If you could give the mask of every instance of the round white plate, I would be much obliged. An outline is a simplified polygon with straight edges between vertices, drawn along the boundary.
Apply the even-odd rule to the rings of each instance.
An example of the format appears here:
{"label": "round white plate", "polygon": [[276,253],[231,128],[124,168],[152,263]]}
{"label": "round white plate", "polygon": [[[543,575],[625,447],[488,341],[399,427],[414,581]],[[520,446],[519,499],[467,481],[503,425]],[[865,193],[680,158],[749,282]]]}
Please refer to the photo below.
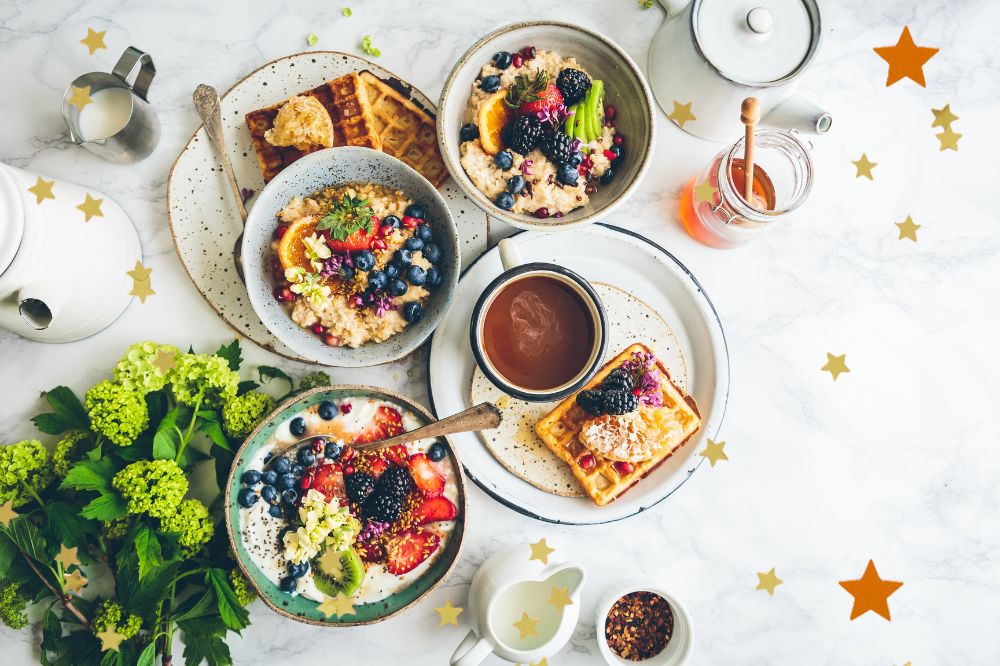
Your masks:
{"label": "round white plate", "polygon": [[[600,224],[573,231],[572,244],[560,233],[522,232],[515,239],[524,260],[558,263],[593,281],[620,286],[655,309],[674,331],[688,374],[688,392],[696,399],[703,418],[702,428],[687,444],[613,503],[599,508],[587,497],[565,497],[546,492],[513,475],[497,460],[475,433],[453,435],[469,477],[496,500],[523,514],[544,521],[567,524],[596,524],[624,519],[648,509],[668,497],[687,480],[705,460],[696,453],[701,450],[707,437],[715,438],[722,424],[729,391],[729,360],[723,329],[715,309],[694,275],[669,252],[640,235],[611,225]],[[498,251],[494,248],[469,266],[458,285],[452,307],[434,333],[428,363],[428,382],[432,407],[439,418],[469,408],[469,385],[475,365],[469,342],[470,313],[480,293],[502,269]],[[621,351],[609,348],[607,359]]]}
{"label": "round white plate", "polygon": [[[168,217],[173,238],[180,259],[199,292],[224,320],[238,332],[267,350],[295,360],[308,361],[278,340],[262,323],[250,305],[245,287],[235,271],[232,253],[234,244],[242,229],[242,224],[219,161],[203,127],[199,127],[173,165],[168,178]],[[241,187],[260,192],[263,188],[263,178],[244,117],[248,112],[277,103],[293,95],[353,71],[368,70],[383,79],[399,79],[394,74],[372,62],[350,54],[332,51],[313,51],[288,56],[264,65],[235,84],[221,99],[223,127],[237,181]],[[454,218],[459,234],[463,266],[478,257],[487,247],[487,217],[449,178],[440,189]],[[434,114],[436,108],[422,92],[410,86],[412,100]],[[255,197],[247,201],[247,209],[252,207]]]}

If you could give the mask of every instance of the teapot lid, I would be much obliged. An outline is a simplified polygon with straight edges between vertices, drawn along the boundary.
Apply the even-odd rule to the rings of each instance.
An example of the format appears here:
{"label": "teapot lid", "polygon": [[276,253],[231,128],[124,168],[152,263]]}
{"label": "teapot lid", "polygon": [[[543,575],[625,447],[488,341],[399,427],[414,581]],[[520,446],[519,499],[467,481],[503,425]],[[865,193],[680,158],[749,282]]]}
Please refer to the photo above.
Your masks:
{"label": "teapot lid", "polygon": [[820,18],[816,0],[695,0],[692,12],[692,30],[697,44],[704,58],[724,77],[736,83],[753,87],[763,87],[783,83],[800,72],[815,52],[820,37]]}
{"label": "teapot lid", "polygon": [[4,272],[13,260],[20,245],[24,226],[23,213],[23,204],[21,196],[17,189],[15,181],[5,165],[0,164],[0,275]]}

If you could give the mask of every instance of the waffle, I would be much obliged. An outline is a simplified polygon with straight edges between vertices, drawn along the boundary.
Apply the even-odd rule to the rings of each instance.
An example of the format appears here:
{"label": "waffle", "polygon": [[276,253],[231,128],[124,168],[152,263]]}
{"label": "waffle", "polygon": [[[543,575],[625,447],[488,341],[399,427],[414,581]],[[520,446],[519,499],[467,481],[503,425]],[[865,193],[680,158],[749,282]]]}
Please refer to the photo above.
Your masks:
{"label": "waffle", "polygon": [[[584,423],[591,417],[577,405],[575,394],[565,399],[534,425],[536,432],[548,448],[566,463],[581,486],[597,505],[605,505],[620,496],[685,444],[700,427],[701,417],[694,399],[672,383],[665,367],[657,360],[658,367],[665,381],[661,383],[663,406],[657,409],[669,410],[673,418],[681,422],[683,426],[682,434],[673,446],[664,446],[649,459],[633,464],[632,472],[622,475],[614,469],[614,461],[595,454],[596,464],[591,470],[584,470],[576,460],[583,454],[589,452],[580,441],[579,435]],[[605,365],[583,389],[596,389],[610,372],[632,357],[634,351],[651,351],[643,344],[633,344]]]}
{"label": "waffle", "polygon": [[405,96],[369,71],[363,71],[359,74],[365,86],[373,120],[384,152],[399,159],[416,170],[436,187],[440,187],[449,176],[440,154],[436,137],[435,119]]}
{"label": "waffle", "polygon": [[[367,95],[368,86],[363,84],[358,74],[353,72],[299,94],[316,97],[329,113],[334,126],[333,146],[358,146],[382,150],[382,143],[373,120]],[[274,119],[284,102],[248,113],[245,118],[263,174],[265,183],[274,178],[281,170],[304,155],[325,148],[321,144],[302,151],[292,146],[284,147],[274,146],[264,138],[265,132],[273,127]]]}

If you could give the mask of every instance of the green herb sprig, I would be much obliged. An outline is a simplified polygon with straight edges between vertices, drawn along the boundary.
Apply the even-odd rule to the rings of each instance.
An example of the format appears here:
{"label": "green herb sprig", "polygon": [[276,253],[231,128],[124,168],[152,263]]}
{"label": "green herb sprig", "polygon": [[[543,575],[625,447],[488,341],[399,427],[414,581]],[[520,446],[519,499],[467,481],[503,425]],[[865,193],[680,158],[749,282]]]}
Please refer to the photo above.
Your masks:
{"label": "green herb sprig", "polygon": [[369,200],[347,195],[343,195],[342,201],[334,203],[330,211],[317,223],[317,231],[329,230],[332,238],[336,240],[344,240],[359,230],[364,229],[370,234],[374,232],[373,210],[370,204]]}

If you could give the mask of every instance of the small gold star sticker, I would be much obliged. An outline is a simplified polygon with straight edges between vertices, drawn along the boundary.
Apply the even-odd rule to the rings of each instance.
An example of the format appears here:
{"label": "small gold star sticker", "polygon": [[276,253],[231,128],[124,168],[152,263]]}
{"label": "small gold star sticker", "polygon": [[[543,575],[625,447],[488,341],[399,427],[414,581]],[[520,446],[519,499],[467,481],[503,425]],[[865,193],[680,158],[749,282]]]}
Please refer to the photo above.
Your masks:
{"label": "small gold star sticker", "polygon": [[100,639],[102,652],[110,650],[117,652],[119,652],[120,644],[125,640],[124,636],[116,631],[114,627],[112,627],[104,631],[97,633],[96,636]]}
{"label": "small gold star sticker", "polygon": [[698,454],[709,460],[712,467],[714,467],[717,462],[729,460],[724,450],[726,442],[725,441],[715,442],[710,439],[706,439],[706,448]]}
{"label": "small gold star sticker", "polygon": [[872,169],[878,164],[870,161],[865,153],[863,153],[859,160],[851,162],[856,166],[856,177],[860,177],[864,176],[873,181]]}
{"label": "small gold star sticker", "polygon": [[[175,354],[162,349],[157,351],[157,352],[151,363],[160,370],[161,375],[165,375],[169,370],[175,368],[176,363]],[[148,274],[146,280],[148,283]]]}
{"label": "small gold star sticker", "polygon": [[958,151],[958,140],[964,135],[954,132],[949,126],[942,132],[936,135],[940,143],[940,150],[943,151],[947,149]]}
{"label": "small gold star sticker", "polygon": [[460,607],[453,606],[451,601],[447,600],[444,606],[434,609],[440,616],[439,626],[443,626],[447,624],[458,625],[457,619],[464,609]]}
{"label": "small gold star sticker", "polygon": [[91,86],[78,87],[76,86],[71,86],[72,93],[67,102],[69,104],[77,107],[78,111],[82,111],[86,105],[94,102],[90,96]]}
{"label": "small gold star sticker", "polygon": [[759,582],[755,590],[765,590],[772,596],[774,595],[774,591],[777,586],[784,582],[776,575],[774,566],[769,572],[758,572],[757,574]]}
{"label": "small gold star sticker", "polygon": [[95,199],[88,193],[86,193],[84,202],[78,205],[76,208],[85,214],[85,222],[89,222],[92,217],[103,217],[103,213],[101,209],[102,198]]}
{"label": "small gold star sticker", "polygon": [[106,35],[106,31],[102,31],[98,32],[88,27],[86,37],[79,42],[87,46],[90,55],[92,55],[98,50],[107,48],[104,42],[104,36]]}
{"label": "small gold star sticker", "polygon": [[941,127],[946,129],[950,127],[951,123],[959,118],[957,115],[953,114],[950,108],[950,104],[946,104],[942,109],[931,109],[935,119],[931,127]]}
{"label": "small gold star sticker", "polygon": [[922,226],[913,222],[911,217],[909,215],[903,222],[894,224],[899,228],[899,232],[898,241],[907,238],[917,243],[916,231]]}
{"label": "small gold star sticker", "polygon": [[12,500],[9,500],[0,506],[0,522],[4,527],[8,527],[13,519],[19,515],[14,509]]}
{"label": "small gold star sticker", "polygon": [[568,593],[568,588],[552,587],[550,597],[547,603],[555,606],[559,608],[574,604]]}
{"label": "small gold star sticker", "polygon": [[518,621],[513,623],[513,626],[518,629],[522,640],[530,636],[538,636],[537,627],[539,619],[529,617],[528,612],[523,612],[521,619]]}
{"label": "small gold star sticker", "polygon": [[530,544],[532,554],[528,561],[537,559],[544,564],[548,564],[548,557],[554,550],[547,545],[545,538],[541,538],[537,543]]}
{"label": "small gold star sticker", "polygon": [[693,191],[697,202],[701,203],[701,202],[713,204],[715,196],[718,191],[718,188],[714,186],[707,180],[694,187]]}
{"label": "small gold star sticker", "polygon": [[540,661],[531,665],[532,666],[548,666],[547,658],[543,657]]}
{"label": "small gold star sticker", "polygon": [[36,196],[36,204],[41,205],[44,200],[49,199],[55,199],[52,189],[55,181],[45,181],[40,175],[37,179],[36,184],[27,190]]}
{"label": "small gold star sticker", "polygon": [[837,356],[827,352],[827,363],[820,370],[830,372],[834,381],[836,381],[839,375],[850,371],[845,362],[846,354],[842,354]]}
{"label": "small gold star sticker", "polygon": [[88,583],[88,579],[82,574],[80,568],[70,573],[64,573],[65,582],[64,585],[66,591],[79,595],[82,590]]}
{"label": "small gold star sticker", "polygon": [[60,544],[60,549],[59,553],[55,558],[58,563],[61,564],[64,570],[68,570],[71,566],[75,565],[79,566],[80,562],[78,558],[78,547],[67,548],[64,544]]}
{"label": "small gold star sticker", "polygon": [[146,298],[157,293],[151,288],[150,275],[153,269],[144,268],[141,263],[137,261],[134,268],[126,273],[133,279],[133,287],[130,294],[139,297],[141,303],[145,303]]}
{"label": "small gold star sticker", "polygon": [[324,601],[317,607],[328,618],[335,614],[339,618],[348,615],[356,613],[349,597],[339,594],[335,597],[324,596]]}
{"label": "small gold star sticker", "polygon": [[678,101],[674,100],[673,102],[674,106],[673,111],[668,116],[668,118],[677,124],[681,128],[683,128],[686,122],[697,120],[696,116],[692,114],[691,107],[692,103],[688,102],[684,104],[679,103]]}

